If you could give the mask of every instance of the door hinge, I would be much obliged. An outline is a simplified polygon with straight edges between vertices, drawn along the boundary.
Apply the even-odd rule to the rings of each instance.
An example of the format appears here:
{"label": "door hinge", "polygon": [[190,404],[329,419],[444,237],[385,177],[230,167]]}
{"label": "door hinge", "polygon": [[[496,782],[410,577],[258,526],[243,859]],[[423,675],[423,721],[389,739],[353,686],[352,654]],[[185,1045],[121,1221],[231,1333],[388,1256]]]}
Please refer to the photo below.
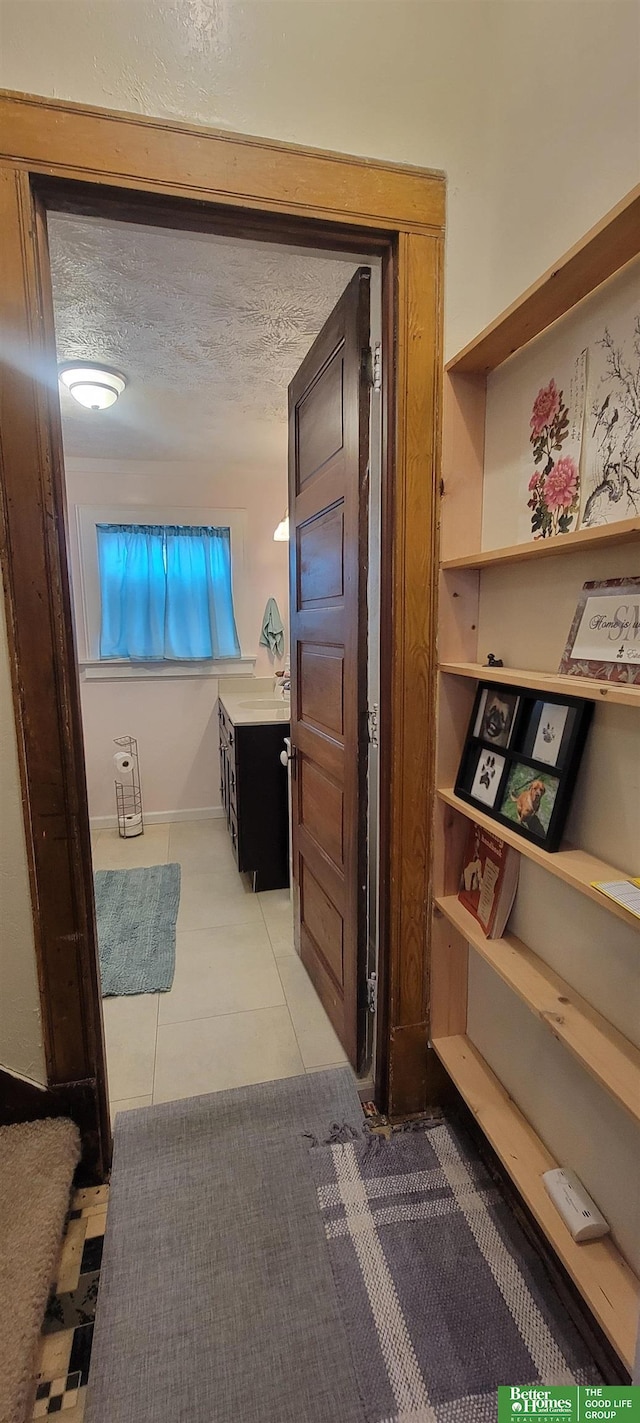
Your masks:
{"label": "door hinge", "polygon": [[375,1013],[377,1009],[377,974],[374,972],[367,977],[367,1010],[371,1013]]}
{"label": "door hinge", "polygon": [[377,392],[381,391],[382,387],[382,362],[381,343],[376,341],[373,348],[369,347],[365,354],[367,378],[372,389]]}
{"label": "door hinge", "polygon": [[368,735],[369,743],[373,746],[378,746],[378,704],[372,704],[368,710]]}

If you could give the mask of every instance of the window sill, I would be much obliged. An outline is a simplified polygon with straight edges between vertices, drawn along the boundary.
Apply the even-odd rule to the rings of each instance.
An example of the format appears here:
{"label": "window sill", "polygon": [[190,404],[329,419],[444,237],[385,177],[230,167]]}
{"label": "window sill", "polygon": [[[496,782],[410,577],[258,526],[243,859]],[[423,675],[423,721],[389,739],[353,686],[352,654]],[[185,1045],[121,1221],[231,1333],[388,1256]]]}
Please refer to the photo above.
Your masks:
{"label": "window sill", "polygon": [[253,676],[256,661],[255,657],[242,657],[201,663],[177,662],[157,663],[131,662],[114,660],[81,662],[79,666],[83,681],[98,680],[139,680],[156,679],[217,678],[232,675]]}

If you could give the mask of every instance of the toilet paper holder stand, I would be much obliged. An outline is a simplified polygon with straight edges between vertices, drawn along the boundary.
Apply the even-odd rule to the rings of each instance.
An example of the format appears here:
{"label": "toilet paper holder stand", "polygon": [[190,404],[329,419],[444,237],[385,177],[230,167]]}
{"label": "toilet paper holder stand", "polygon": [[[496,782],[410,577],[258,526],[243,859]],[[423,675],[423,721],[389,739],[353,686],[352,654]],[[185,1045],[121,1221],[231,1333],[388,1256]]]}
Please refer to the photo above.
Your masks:
{"label": "toilet paper holder stand", "polygon": [[144,833],[144,825],[139,765],[138,744],[136,738],[128,736],[113,739],[115,746],[129,755],[131,759],[131,770],[125,781],[114,781],[119,836],[123,838],[133,838]]}

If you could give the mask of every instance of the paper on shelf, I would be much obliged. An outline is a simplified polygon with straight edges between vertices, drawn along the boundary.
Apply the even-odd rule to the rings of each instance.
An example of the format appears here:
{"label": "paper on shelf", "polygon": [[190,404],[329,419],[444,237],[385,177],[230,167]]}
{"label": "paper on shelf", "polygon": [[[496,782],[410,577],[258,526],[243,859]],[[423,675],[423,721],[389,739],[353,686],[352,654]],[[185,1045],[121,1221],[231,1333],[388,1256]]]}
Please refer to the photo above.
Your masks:
{"label": "paper on shelf", "polygon": [[592,882],[592,886],[640,918],[640,878],[627,879],[615,882]]}

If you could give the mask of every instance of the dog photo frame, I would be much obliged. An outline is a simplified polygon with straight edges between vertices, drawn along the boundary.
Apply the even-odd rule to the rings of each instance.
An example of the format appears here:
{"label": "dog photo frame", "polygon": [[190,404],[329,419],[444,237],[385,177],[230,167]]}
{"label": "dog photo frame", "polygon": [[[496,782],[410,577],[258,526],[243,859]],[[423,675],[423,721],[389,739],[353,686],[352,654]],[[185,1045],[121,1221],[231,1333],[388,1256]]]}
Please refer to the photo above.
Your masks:
{"label": "dog photo frame", "polygon": [[593,703],[580,698],[550,694],[543,697],[534,690],[479,682],[455,786],[456,795],[502,824],[552,853],[559,848],[593,711]]}

